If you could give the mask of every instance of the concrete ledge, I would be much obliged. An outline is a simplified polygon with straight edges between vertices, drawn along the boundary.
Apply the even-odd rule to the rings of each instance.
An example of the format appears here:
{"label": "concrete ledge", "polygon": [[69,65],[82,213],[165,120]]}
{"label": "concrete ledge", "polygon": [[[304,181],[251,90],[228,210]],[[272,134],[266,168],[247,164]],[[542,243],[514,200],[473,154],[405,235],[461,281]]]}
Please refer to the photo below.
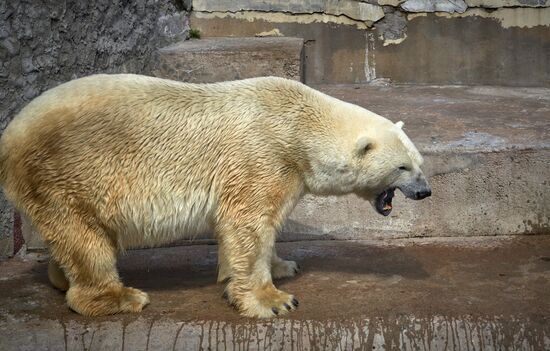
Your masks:
{"label": "concrete ledge", "polygon": [[263,76],[277,76],[302,81],[302,57],[303,39],[297,38],[280,37],[274,38],[268,37],[266,38],[214,38],[186,41],[158,50],[155,60],[155,66],[152,71],[155,76],[188,82],[203,83],[242,79]]}
{"label": "concrete ledge", "polygon": [[299,308],[287,317],[264,320],[242,318],[221,298],[223,286],[215,284],[217,247],[212,245],[131,251],[120,259],[120,272],[125,284],[148,291],[152,303],[140,314],[129,314],[87,319],[70,311],[62,294],[47,284],[47,257],[29,256],[0,262],[0,349],[5,351],[18,350],[205,350],[374,350],[389,349],[412,350],[548,349],[550,345],[550,301],[547,297],[550,286],[550,235],[511,238],[427,239],[382,241],[322,242],[300,242],[279,244],[278,251],[284,258],[297,260],[303,271],[294,278],[275,282],[279,288],[296,295],[300,302]]}

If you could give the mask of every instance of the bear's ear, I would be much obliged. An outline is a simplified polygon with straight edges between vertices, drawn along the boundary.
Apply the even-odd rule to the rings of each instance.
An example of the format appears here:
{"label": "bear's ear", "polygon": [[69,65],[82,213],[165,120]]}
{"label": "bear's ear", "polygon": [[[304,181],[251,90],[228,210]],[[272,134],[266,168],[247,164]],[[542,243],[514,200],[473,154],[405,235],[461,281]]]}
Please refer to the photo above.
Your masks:
{"label": "bear's ear", "polygon": [[402,129],[402,128],[404,124],[404,122],[400,121],[396,122],[395,124],[398,128]]}
{"label": "bear's ear", "polygon": [[362,136],[357,139],[355,150],[357,155],[361,156],[365,154],[371,149],[373,145],[369,138],[365,136]]}

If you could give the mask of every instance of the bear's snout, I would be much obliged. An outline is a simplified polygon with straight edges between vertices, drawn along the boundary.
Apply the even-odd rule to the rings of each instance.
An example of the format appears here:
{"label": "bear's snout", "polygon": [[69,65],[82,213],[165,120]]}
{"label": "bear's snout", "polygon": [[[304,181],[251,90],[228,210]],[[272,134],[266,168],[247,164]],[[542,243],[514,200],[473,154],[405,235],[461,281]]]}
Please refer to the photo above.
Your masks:
{"label": "bear's snout", "polygon": [[401,191],[407,198],[415,200],[421,200],[428,197],[432,195],[432,191],[430,186],[426,180],[423,175],[420,175],[411,179],[407,182],[398,186]]}
{"label": "bear's snout", "polygon": [[418,191],[415,192],[415,200],[421,200],[427,197],[431,196],[431,190],[428,186],[428,188]]}

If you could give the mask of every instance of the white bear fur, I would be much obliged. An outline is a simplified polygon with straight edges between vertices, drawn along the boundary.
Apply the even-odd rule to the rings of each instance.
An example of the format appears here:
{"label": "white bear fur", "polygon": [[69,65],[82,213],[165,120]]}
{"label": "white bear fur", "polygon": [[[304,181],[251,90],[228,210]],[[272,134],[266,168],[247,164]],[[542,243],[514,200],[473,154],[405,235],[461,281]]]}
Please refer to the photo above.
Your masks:
{"label": "white bear fur", "polygon": [[213,230],[219,242],[219,281],[229,281],[226,288],[229,299],[244,316],[266,317],[293,310],[297,304],[293,296],[276,289],[272,283],[272,277],[292,276],[297,270],[296,264],[279,258],[274,251],[275,236],[287,216],[303,194],[336,195],[355,193],[371,201],[383,189],[407,175],[394,172],[403,163],[414,173],[418,171],[423,159],[402,129],[402,123],[395,124],[373,112],[328,96],[297,82],[271,77],[204,85],[183,83],[136,75],[96,75],[65,83],[42,94],[21,111],[6,129],[0,141],[0,178],[7,196],[19,210],[28,216],[50,246],[52,261],[50,272],[52,282],[59,287],[68,287],[67,302],[72,309],[88,316],[140,310],[150,301],[146,293],[122,286],[115,268],[116,253],[129,247],[158,245]]}

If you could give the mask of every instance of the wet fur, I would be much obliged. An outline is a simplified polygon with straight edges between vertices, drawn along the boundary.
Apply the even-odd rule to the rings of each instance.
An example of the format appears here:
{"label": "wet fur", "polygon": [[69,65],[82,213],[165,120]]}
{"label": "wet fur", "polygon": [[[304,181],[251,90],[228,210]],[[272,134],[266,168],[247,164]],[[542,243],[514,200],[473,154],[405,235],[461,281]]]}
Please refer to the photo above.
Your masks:
{"label": "wet fur", "polygon": [[368,199],[388,182],[388,161],[373,152],[363,155],[356,150],[357,139],[366,137],[393,162],[412,162],[408,154],[416,152],[399,141],[400,130],[389,121],[366,110],[324,95],[299,83],[278,78],[260,78],[216,84],[194,85],[135,75],[97,75],[69,82],[42,94],[21,111],[7,128],[0,141],[0,176],[6,195],[19,210],[29,217],[49,246],[52,258],[49,269],[52,285],[67,291],[67,303],[75,311],[90,316],[139,311],[150,301],[146,293],[122,286],[115,266],[117,254],[128,247],[154,246],[213,230],[219,243],[219,281],[227,282],[226,289],[230,302],[245,316],[268,317],[294,309],[293,296],[275,288],[271,278],[293,276],[297,270],[297,264],[277,258],[274,247],[276,233],[301,196],[306,192],[325,195],[355,192]]}

